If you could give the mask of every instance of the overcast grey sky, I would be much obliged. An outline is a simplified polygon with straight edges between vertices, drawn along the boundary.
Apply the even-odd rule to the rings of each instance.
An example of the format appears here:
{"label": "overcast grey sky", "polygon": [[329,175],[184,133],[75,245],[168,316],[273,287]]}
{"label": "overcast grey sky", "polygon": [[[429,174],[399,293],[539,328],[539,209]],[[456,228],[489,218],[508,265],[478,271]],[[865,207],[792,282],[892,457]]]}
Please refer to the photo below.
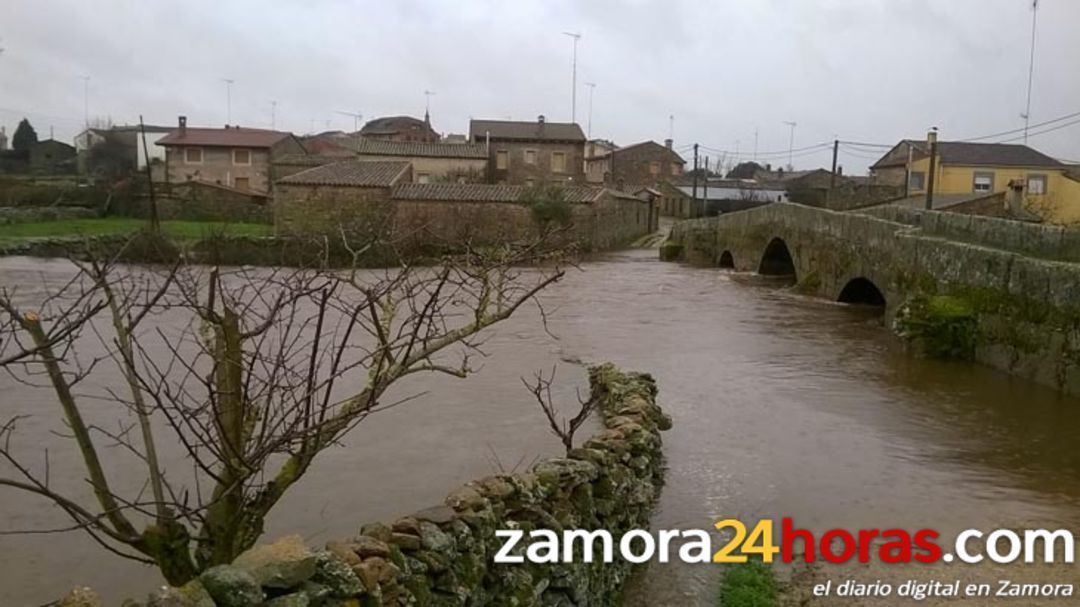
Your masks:
{"label": "overcast grey sky", "polygon": [[[353,119],[335,111],[361,112],[366,116],[424,113],[424,89],[433,90],[431,119],[439,132],[466,133],[469,117],[570,120],[571,42],[562,31],[581,31],[578,72],[578,123],[588,125],[588,82],[596,82],[591,134],[623,144],[667,137],[672,113],[677,149],[697,140],[715,150],[740,150],[743,160],[753,155],[755,128],[762,160],[787,161],[766,153],[788,149],[788,120],[797,122],[796,149],[835,138],[889,144],[903,137],[922,137],[929,126],[940,126],[943,139],[962,139],[1021,127],[1026,93],[1032,0],[619,0],[485,1],[459,0],[305,1],[6,0],[0,28],[0,122],[11,132],[20,117],[28,116],[43,139],[53,127],[58,139],[69,141],[83,126],[84,76],[89,76],[89,115],[134,123],[141,112],[149,123],[175,124],[177,114],[186,114],[193,125],[222,125],[226,118],[226,78],[232,78],[232,122],[247,126],[270,127],[272,99],[277,101],[277,127],[301,133],[329,128],[352,130]],[[1032,123],[1080,111],[1080,1],[1040,0]],[[1057,157],[1080,160],[1080,125],[1033,137],[1029,144]],[[840,160],[854,171],[863,172],[873,153],[847,149]],[[798,168],[828,165],[830,152],[821,150],[794,158]]]}

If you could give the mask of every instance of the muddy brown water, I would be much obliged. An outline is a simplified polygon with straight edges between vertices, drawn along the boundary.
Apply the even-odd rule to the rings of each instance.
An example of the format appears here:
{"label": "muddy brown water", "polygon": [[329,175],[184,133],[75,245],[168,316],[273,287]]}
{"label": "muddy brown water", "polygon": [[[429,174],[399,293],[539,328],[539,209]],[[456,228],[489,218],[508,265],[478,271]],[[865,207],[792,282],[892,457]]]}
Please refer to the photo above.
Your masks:
{"label": "muddy brown water", "polygon": [[[536,312],[529,309],[491,332],[482,371],[467,380],[423,376],[401,390],[426,393],[418,400],[371,418],[350,435],[344,446],[331,450],[279,506],[268,525],[267,537],[298,531],[312,544],[354,533],[363,522],[383,520],[437,503],[449,490],[477,476],[524,466],[560,447],[518,378],[558,362],[564,398],[586,384],[579,362],[611,360],[627,368],[651,371],[659,381],[661,403],[674,419],[674,428],[664,436],[669,470],[653,528],[707,528],[718,518],[760,519],[790,516],[807,528],[935,527],[947,535],[966,528],[1079,527],[1080,517],[1080,401],[976,365],[915,360],[902,352],[872,311],[801,297],[774,283],[750,276],[657,262],[655,250],[616,253],[587,263],[543,295],[554,337],[541,330]],[[0,606],[41,605],[79,583],[96,587],[111,604],[144,593],[161,581],[153,570],[105,553],[80,532],[49,535],[0,535]],[[54,433],[63,429],[51,394],[0,377],[0,418],[26,414],[16,446],[32,459],[48,448],[53,483],[77,487],[81,478],[68,443]],[[629,605],[714,605],[720,570],[716,565],[650,565],[629,587]],[[943,568],[823,569],[818,576],[837,579],[995,579],[1009,576],[1061,583],[1080,582],[1072,567],[1037,570],[1022,566],[955,566]],[[0,489],[0,530],[38,529],[67,524],[56,508],[28,496]],[[25,294],[68,275],[67,262],[21,258],[0,258],[0,285],[18,285]],[[173,471],[191,468],[176,449],[165,448],[163,456]],[[107,419],[110,412],[103,403],[91,414]],[[130,461],[118,460],[121,479]],[[859,604],[851,600],[815,604]],[[1049,604],[1077,604],[1075,598]]]}

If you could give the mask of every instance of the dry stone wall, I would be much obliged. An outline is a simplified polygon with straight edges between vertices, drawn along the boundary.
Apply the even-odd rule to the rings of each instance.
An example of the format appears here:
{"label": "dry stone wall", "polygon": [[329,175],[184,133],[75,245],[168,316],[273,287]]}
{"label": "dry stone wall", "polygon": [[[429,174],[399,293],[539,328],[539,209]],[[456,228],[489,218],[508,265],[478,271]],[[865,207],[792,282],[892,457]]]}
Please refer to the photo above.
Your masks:
{"label": "dry stone wall", "polygon": [[[154,593],[143,603],[129,601],[126,607],[232,607],[405,606],[599,606],[620,604],[623,586],[634,567],[629,563],[495,564],[493,558],[503,541],[494,535],[497,529],[610,530],[617,540],[626,530],[648,528],[650,516],[661,489],[664,470],[661,435],[672,423],[656,403],[657,386],[647,374],[623,372],[609,364],[590,368],[591,397],[598,399],[604,429],[564,457],[546,460],[524,473],[493,476],[471,482],[448,495],[443,504],[382,524],[364,525],[357,536],[327,543],[324,550],[311,550],[297,535],[251,549],[229,565],[214,567],[182,588],[166,588]],[[72,606],[94,605],[92,592],[82,587],[69,595]],[[518,555],[527,548],[522,541]]]}

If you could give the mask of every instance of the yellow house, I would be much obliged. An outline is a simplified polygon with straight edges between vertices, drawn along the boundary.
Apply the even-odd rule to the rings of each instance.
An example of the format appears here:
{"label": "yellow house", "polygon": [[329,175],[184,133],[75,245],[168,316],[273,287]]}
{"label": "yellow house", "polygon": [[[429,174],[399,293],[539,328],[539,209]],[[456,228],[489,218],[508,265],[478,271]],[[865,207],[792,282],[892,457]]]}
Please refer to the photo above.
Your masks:
{"label": "yellow house", "polygon": [[[943,195],[1007,193],[1014,189],[1021,192],[1024,208],[1051,223],[1066,224],[1080,224],[1080,175],[1072,167],[1027,146],[1014,144],[954,142],[938,141],[934,193]],[[925,193],[929,180],[929,144],[925,141],[903,140],[870,168],[877,183],[908,186],[908,193],[913,196]]]}

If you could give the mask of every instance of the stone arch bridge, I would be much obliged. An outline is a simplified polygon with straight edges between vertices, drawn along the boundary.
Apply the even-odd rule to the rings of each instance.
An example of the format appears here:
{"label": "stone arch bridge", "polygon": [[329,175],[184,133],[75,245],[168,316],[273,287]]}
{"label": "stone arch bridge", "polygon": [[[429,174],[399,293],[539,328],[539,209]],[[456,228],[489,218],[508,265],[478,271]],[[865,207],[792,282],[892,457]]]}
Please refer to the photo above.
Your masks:
{"label": "stone arch bridge", "polygon": [[[790,277],[799,291],[837,301],[883,306],[888,325],[895,331],[935,353],[976,360],[1080,396],[1080,231],[978,216],[886,207],[858,212],[838,212],[790,203],[776,203],[744,211],[677,223],[661,252],[665,257],[702,265]],[[950,343],[939,342],[943,335]]]}

